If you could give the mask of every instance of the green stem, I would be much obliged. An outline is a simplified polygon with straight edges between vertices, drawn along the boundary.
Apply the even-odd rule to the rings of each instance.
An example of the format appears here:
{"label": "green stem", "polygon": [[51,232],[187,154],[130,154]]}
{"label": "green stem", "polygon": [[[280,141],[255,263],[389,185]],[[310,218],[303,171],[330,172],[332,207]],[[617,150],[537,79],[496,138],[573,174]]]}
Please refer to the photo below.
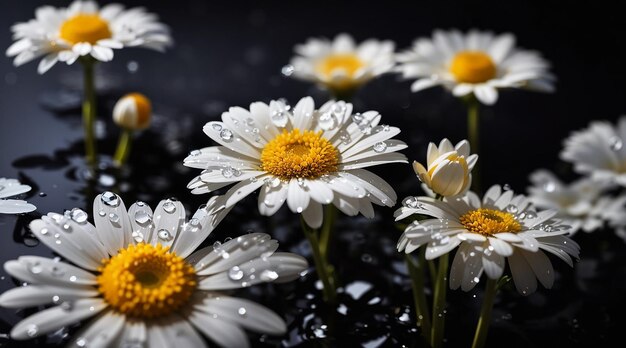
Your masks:
{"label": "green stem", "polygon": [[479,319],[477,325],[475,334],[472,345],[472,348],[480,348],[484,347],[487,337],[488,330],[490,325],[493,306],[494,299],[497,292],[497,288],[498,280],[488,278],[485,291]]}
{"label": "green stem", "polygon": [[445,319],[445,313],[444,313],[446,302],[447,280],[448,261],[449,255],[446,253],[440,257],[436,282],[434,285],[434,293],[433,306],[432,321],[431,344],[432,348],[439,348],[443,346],[444,329]]}
{"label": "green stem", "polygon": [[336,303],[336,292],[334,280],[329,272],[331,268],[321,253],[319,239],[316,230],[308,226],[301,216],[301,225],[304,233],[310,244],[312,250],[316,271],[320,280],[322,281],[323,287],[323,294],[325,302]]}
{"label": "green stem", "polygon": [[332,233],[335,221],[337,215],[337,211],[336,207],[332,204],[325,205],[325,212],[324,219],[320,234],[320,249],[323,256],[328,261],[328,250],[330,241],[332,237]]}
{"label": "green stem", "polygon": [[[436,284],[437,280],[437,271],[436,266],[434,260],[426,260],[427,264],[428,264],[429,272],[431,280],[431,286],[433,286]],[[423,253],[425,253],[426,248],[423,248]]]}
{"label": "green stem", "polygon": [[412,283],[412,287],[413,297],[417,319],[417,324],[421,329],[423,335],[427,341],[430,335],[431,325],[427,300],[424,291],[425,288],[424,283],[424,272],[423,267],[425,259],[424,258],[424,254],[420,251],[420,258],[417,264],[410,254],[405,254],[405,257],[409,273]]}
{"label": "green stem", "polygon": [[[468,136],[470,144],[471,153],[478,154],[480,149],[480,124],[479,109],[480,105],[477,99],[472,95],[467,101],[468,116],[467,120],[468,128]],[[480,162],[477,162],[473,168],[472,181],[472,189],[476,192],[480,192]]]}
{"label": "green stem", "polygon": [[97,163],[97,152],[95,132],[96,108],[96,101],[94,77],[94,67],[95,63],[93,59],[83,59],[82,62],[84,69],[84,88],[83,113],[84,138],[86,159],[89,164],[93,166]]}
{"label": "green stem", "polygon": [[121,167],[126,161],[130,153],[132,141],[133,130],[124,128],[120,136],[118,144],[114,157],[114,163],[117,167]]}

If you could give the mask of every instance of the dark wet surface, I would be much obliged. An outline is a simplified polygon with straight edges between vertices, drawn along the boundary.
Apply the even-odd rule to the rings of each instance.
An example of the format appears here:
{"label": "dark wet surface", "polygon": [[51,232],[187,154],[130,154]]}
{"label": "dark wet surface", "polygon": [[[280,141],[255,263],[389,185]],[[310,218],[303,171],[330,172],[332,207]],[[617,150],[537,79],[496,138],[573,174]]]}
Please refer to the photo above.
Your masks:
{"label": "dark wet surface", "polygon": [[[607,32],[624,32],[624,25],[616,10],[595,8],[577,9],[545,4],[540,7],[519,4],[459,5],[456,11],[452,2],[423,5],[378,4],[366,8],[363,2],[346,2],[329,11],[321,2],[313,8],[287,8],[277,2],[243,9],[233,4],[213,4],[200,1],[181,1],[174,5],[132,1],[149,7],[173,27],[177,47],[164,55],[141,50],[120,51],[113,62],[98,66],[101,167],[93,174],[82,160],[80,112],[80,67],[57,66],[44,76],[36,76],[36,63],[14,69],[8,59],[0,59],[0,176],[15,177],[34,188],[25,198],[39,209],[23,216],[0,216],[0,263],[27,254],[54,256],[27,231],[28,222],[44,213],[79,207],[89,211],[94,196],[105,190],[118,191],[127,202],[142,200],[153,206],[162,198],[177,197],[192,212],[210,196],[192,196],[184,186],[198,171],[182,166],[182,160],[191,149],[212,145],[201,129],[205,122],[216,119],[229,107],[284,97],[293,104],[304,95],[313,95],[319,106],[328,96],[310,85],[280,77],[280,67],[289,61],[291,47],[312,35],[330,35],[347,30],[362,39],[372,36],[397,40],[399,47],[407,47],[413,37],[428,35],[434,27],[486,28],[517,33],[521,45],[539,50],[552,62],[559,81],[557,94],[546,95],[523,92],[504,92],[498,105],[483,110],[483,150],[480,155],[485,184],[509,184],[516,192],[525,190],[527,174],[539,167],[547,167],[568,178],[574,177],[568,166],[557,161],[562,139],[594,118],[615,120],[624,109],[626,90],[625,45]],[[342,284],[338,307],[323,304],[313,268],[302,280],[290,284],[259,286],[235,292],[261,302],[285,317],[290,327],[286,337],[249,335],[256,346],[313,347],[322,346],[425,347],[416,328],[409,280],[403,258],[394,249],[401,231],[394,226],[392,209],[376,209],[376,219],[340,217],[331,255]],[[588,347],[594,345],[619,348],[626,304],[626,245],[608,229],[574,237],[582,245],[581,260],[573,269],[553,258],[557,274],[554,287],[523,298],[510,286],[501,291],[496,301],[488,347]],[[403,129],[399,137],[411,146],[403,152],[411,159],[424,160],[427,142],[446,136],[455,142],[465,137],[464,105],[438,89],[411,96],[407,83],[389,75],[368,85],[354,100],[356,111],[379,110],[387,123]],[[284,208],[272,218],[260,217],[254,196],[240,203],[207,241],[206,245],[252,230],[268,233],[280,241],[281,249],[311,257],[296,216]],[[154,102],[155,120],[152,128],[138,135],[129,164],[120,171],[109,166],[119,131],[109,120],[112,107],[117,97],[134,89],[149,95]],[[478,314],[482,290],[481,283],[472,292],[450,291],[445,336],[449,347],[469,347]],[[75,327],[26,344],[6,339],[11,326],[34,310],[0,309],[0,346],[17,347],[62,343]],[[373,170],[393,184],[400,198],[419,193],[419,185],[409,165],[395,164]],[[0,11],[0,49],[9,45],[8,25],[32,17],[36,1],[24,1],[10,11]],[[605,26],[591,28],[581,25],[589,15],[602,17]],[[0,271],[0,292],[20,285]]]}

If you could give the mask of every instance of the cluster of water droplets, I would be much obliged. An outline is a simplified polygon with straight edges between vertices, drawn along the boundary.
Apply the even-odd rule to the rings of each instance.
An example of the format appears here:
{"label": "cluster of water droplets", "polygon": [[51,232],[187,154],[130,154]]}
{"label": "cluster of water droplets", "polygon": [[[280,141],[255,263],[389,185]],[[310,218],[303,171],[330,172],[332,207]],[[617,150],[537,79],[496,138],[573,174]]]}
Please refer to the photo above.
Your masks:
{"label": "cluster of water droplets", "polygon": [[420,202],[418,197],[416,196],[409,196],[405,198],[404,198],[401,204],[405,207],[413,209],[425,209],[425,208],[424,204]]}
{"label": "cluster of water droplets", "polygon": [[372,133],[373,126],[372,123],[372,119],[373,121],[376,117],[377,116],[371,117],[367,117],[360,113],[356,113],[352,115],[352,120],[362,133],[368,135]]}
{"label": "cluster of water droplets", "polygon": [[[328,131],[335,129],[343,124],[345,119],[348,112],[348,107],[344,101],[338,101],[332,105],[325,111],[320,113],[318,117],[318,124],[321,129]],[[341,135],[348,134],[344,132],[345,133]],[[343,141],[346,139],[342,139],[342,143]]]}

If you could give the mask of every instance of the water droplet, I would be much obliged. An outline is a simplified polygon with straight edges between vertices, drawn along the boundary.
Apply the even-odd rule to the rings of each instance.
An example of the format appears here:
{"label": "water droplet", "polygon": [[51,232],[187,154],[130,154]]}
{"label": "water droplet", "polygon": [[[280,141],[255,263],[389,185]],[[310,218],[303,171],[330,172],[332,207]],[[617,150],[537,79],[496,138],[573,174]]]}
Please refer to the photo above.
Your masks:
{"label": "water droplet", "polygon": [[244,273],[238,266],[234,266],[228,271],[228,275],[229,279],[236,281],[243,279]]}
{"label": "water droplet", "polygon": [[43,270],[43,268],[39,262],[32,263],[34,264],[29,265],[29,271],[34,274],[40,274]]}
{"label": "water droplet", "polygon": [[342,143],[347,145],[348,144],[351,142],[351,138],[349,133],[347,131],[343,130],[339,133],[339,137]]}
{"label": "water droplet", "polygon": [[289,64],[282,67],[281,72],[284,76],[288,77],[292,75],[294,73],[295,69],[295,68],[293,65]]}
{"label": "water droplet", "polygon": [[101,200],[105,205],[113,207],[117,207],[119,205],[120,201],[119,197],[114,193],[109,191],[107,191],[101,195]]}
{"label": "water droplet", "polygon": [[222,129],[219,135],[221,139],[228,141],[230,141],[233,137],[233,132],[227,129]]}
{"label": "water droplet", "polygon": [[99,216],[104,217],[106,216],[106,212],[104,210],[100,210],[98,213]]}
{"label": "water droplet", "polygon": [[518,211],[518,207],[516,205],[510,204],[506,207],[506,211],[512,214],[516,214]]}
{"label": "water droplet", "polygon": [[508,184],[504,184],[502,188],[503,188],[504,191],[508,191],[511,190],[511,186]]}
{"label": "water droplet", "polygon": [[279,277],[278,273],[272,270],[263,270],[260,275],[260,279],[266,282],[270,282],[275,280]]}
{"label": "water droplet", "polygon": [[133,73],[137,72],[139,68],[139,64],[136,61],[132,60],[127,63],[127,68],[128,72]]}
{"label": "water droplet", "polygon": [[134,242],[140,243],[144,241],[144,234],[139,231],[134,231],[131,233],[131,237],[136,241]]}
{"label": "water droplet", "polygon": [[173,237],[171,233],[168,230],[164,229],[160,229],[158,232],[158,238],[164,241],[169,241],[173,239]]}
{"label": "water droplet", "polygon": [[526,218],[529,219],[533,219],[537,217],[536,213],[532,211],[528,211],[526,214]]}
{"label": "water droplet", "polygon": [[163,205],[163,207],[164,211],[170,214],[175,212],[176,210],[176,206],[172,201],[168,199]]}
{"label": "water droplet", "polygon": [[65,271],[61,268],[57,266],[53,266],[51,269],[51,274],[55,277],[62,277],[65,273]]}
{"label": "water droplet", "polygon": [[114,223],[118,223],[120,221],[120,217],[118,215],[114,213],[110,213],[109,216],[109,220]]}
{"label": "water droplet", "polygon": [[42,228],[40,231],[41,234],[44,235],[48,234],[48,232],[49,232],[47,228]]}
{"label": "water droplet", "polygon": [[151,216],[144,210],[139,210],[135,212],[135,216],[134,217],[136,222],[140,224],[145,224],[151,221]]}
{"label": "water droplet", "polygon": [[32,337],[36,336],[38,334],[39,330],[38,326],[34,324],[30,324],[32,325],[29,325],[26,332],[27,336]]}
{"label": "water droplet", "polygon": [[44,192],[39,192],[38,196],[39,195],[41,197],[45,197],[48,195]]}
{"label": "water droplet", "polygon": [[65,311],[71,311],[73,309],[73,305],[72,302],[66,301],[62,303],[61,302],[60,308],[64,310]]}
{"label": "water droplet", "polygon": [[303,188],[307,187],[307,185],[304,179],[302,178],[297,178],[296,180],[298,185]]}
{"label": "water droplet", "polygon": [[387,148],[387,144],[384,142],[377,142],[373,147],[374,152],[379,153],[380,153],[384,152]]}
{"label": "water droplet", "polygon": [[279,127],[284,127],[287,123],[288,119],[288,115],[286,111],[280,110],[275,110],[271,115],[271,119],[273,124]]}
{"label": "water droplet", "polygon": [[87,346],[87,340],[85,338],[81,337],[79,337],[75,342],[77,346],[82,348]]}
{"label": "water droplet", "polygon": [[611,150],[616,151],[618,151],[622,149],[623,145],[623,141],[620,137],[614,136],[609,141]]}
{"label": "water droplet", "polygon": [[79,224],[85,224],[87,221],[88,216],[87,213],[82,210],[78,208],[73,208],[70,214],[72,220]]}
{"label": "water droplet", "polygon": [[75,282],[77,279],[77,277],[75,276],[70,276],[69,280],[72,282]]}
{"label": "water droplet", "polygon": [[556,188],[556,184],[555,183],[551,181],[548,181],[543,184],[543,189],[547,192],[554,192]]}
{"label": "water droplet", "polygon": [[318,119],[318,124],[322,130],[331,130],[335,128],[337,126],[338,122],[337,118],[334,113],[333,113],[329,111],[321,114]]}
{"label": "water droplet", "polygon": [[218,123],[216,123],[212,124],[212,126],[213,130],[217,131],[221,131],[223,127],[222,126],[222,125]]}
{"label": "water droplet", "polygon": [[410,197],[405,198],[402,203],[405,207],[416,209],[418,208],[422,208],[422,204],[419,201],[417,197],[410,196]]}
{"label": "water droplet", "polygon": [[199,156],[201,153],[201,151],[199,150],[192,150],[189,154],[189,156]]}
{"label": "water droplet", "polygon": [[238,310],[238,314],[242,316],[245,316],[247,312],[247,311],[244,307],[240,307]]}

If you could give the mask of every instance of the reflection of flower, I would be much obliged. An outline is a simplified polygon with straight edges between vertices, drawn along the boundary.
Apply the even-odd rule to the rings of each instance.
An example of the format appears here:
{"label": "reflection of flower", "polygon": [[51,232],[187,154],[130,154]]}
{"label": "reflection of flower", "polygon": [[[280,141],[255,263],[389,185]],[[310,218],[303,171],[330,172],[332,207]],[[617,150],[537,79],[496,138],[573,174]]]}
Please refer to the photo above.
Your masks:
{"label": "reflection of flower", "polygon": [[16,24],[12,27],[13,37],[16,41],[6,52],[7,56],[15,56],[14,64],[18,66],[44,55],[38,67],[39,73],[44,73],[59,61],[72,64],[81,56],[90,56],[100,61],[109,61],[113,59],[113,49],[120,49],[126,47],[145,47],[162,51],[172,43],[166,26],[158,22],[156,15],[146,12],[141,8],[124,9],[120,4],[108,4],[100,9],[96,2],[75,0],[68,8],[55,8],[51,6],[44,6],[36,9],[36,18],[26,22]]}
{"label": "reflection of flower", "polygon": [[469,192],[462,198],[447,198],[442,202],[429,197],[410,197],[405,199],[402,207],[396,213],[396,218],[401,219],[414,214],[423,214],[436,218],[419,221],[408,226],[398,244],[398,250],[409,253],[426,244],[426,259],[433,259],[445,254],[459,246],[450,271],[450,287],[454,289],[460,287],[467,292],[478,283],[483,271],[492,279],[497,279],[502,275],[507,258],[517,290],[523,295],[527,295],[535,291],[537,286],[536,277],[547,289],[552,286],[554,279],[554,272],[550,261],[543,251],[552,253],[572,266],[571,256],[578,257],[579,245],[565,235],[569,232],[569,226],[564,226],[552,219],[557,211],[549,210],[536,212],[529,207],[529,201],[522,195],[515,195],[511,190],[502,192],[499,185],[490,188],[484,196],[482,202],[476,194]]}
{"label": "reflection of flower", "polygon": [[605,121],[593,121],[588,128],[580,131],[573,132],[571,136],[565,140],[565,146],[561,154],[561,159],[570,162],[574,164],[574,168],[578,173],[590,174],[593,179],[597,180],[614,182],[622,186],[626,186],[626,148],[622,145],[626,138],[626,116],[620,118],[616,127]]}
{"label": "reflection of flower", "polygon": [[427,168],[415,160],[413,166],[415,172],[420,180],[427,188],[444,197],[458,195],[467,191],[471,182],[471,172],[478,158],[476,154],[470,155],[470,148],[469,143],[465,140],[461,141],[455,146],[447,139],[443,139],[440,143],[439,147],[431,142],[428,147],[427,154]]}
{"label": "reflection of flower", "polygon": [[310,38],[306,44],[297,45],[294,50],[298,55],[291,60],[292,67],[286,67],[288,75],[292,73],[294,77],[315,82],[331,90],[338,92],[344,92],[357,88],[371,79],[388,71],[392,68],[394,63],[393,58],[394,44],[390,41],[381,41],[370,39],[356,45],[352,37],[347,34],[340,34],[333,40]]}
{"label": "reflection of flower", "polygon": [[398,69],[406,78],[417,78],[411,88],[414,92],[440,85],[450,89],[455,96],[459,97],[472,94],[484,104],[494,104],[498,97],[498,88],[523,88],[542,91],[553,91],[553,76],[548,72],[549,64],[537,52],[522,50],[515,47],[515,37],[510,34],[495,35],[490,32],[471,31],[464,35],[457,30],[445,31],[438,30],[434,32],[432,40],[424,38],[416,40],[412,49],[397,55]]}
{"label": "reflection of flower", "polygon": [[0,213],[7,214],[17,214],[30,212],[36,210],[35,206],[22,200],[6,199],[7,198],[31,191],[31,186],[21,184],[18,180],[14,179],[0,178]]}
{"label": "reflection of flower", "polygon": [[195,194],[208,193],[223,187],[236,183],[225,195],[225,207],[230,207],[260,187],[258,206],[261,213],[268,216],[273,215],[285,202],[293,212],[301,213],[309,226],[316,228],[322,224],[322,205],[332,203],[348,216],[361,213],[367,217],[374,217],[372,203],[392,207],[395,203],[396,195],[392,187],[380,177],[362,168],[393,162],[406,162],[405,156],[396,152],[407,147],[403,142],[391,138],[399,133],[400,129],[385,125],[378,125],[381,115],[374,111],[352,114],[352,105],[341,101],[325,103],[319,110],[315,110],[313,101],[309,96],[300,100],[293,109],[278,101],[272,101],[269,105],[259,102],[251,104],[250,111],[235,106],[222,115],[222,122],[208,122],[203,131],[213,140],[221,145],[192,151],[183,163],[187,166],[204,170],[202,174],[192,180],[188,186]]}
{"label": "reflection of flower", "polygon": [[71,344],[81,346],[139,345],[149,347],[205,347],[198,331],[221,346],[234,347],[248,347],[248,341],[242,328],[269,334],[283,334],[286,329],[284,321],[270,310],[253,302],[224,295],[216,291],[240,288],[264,282],[294,280],[308,265],[302,257],[287,253],[274,253],[279,245],[267,235],[258,233],[243,235],[222,244],[216,244],[193,252],[211,232],[228,211],[214,211],[219,199],[212,197],[207,208],[198,210],[189,222],[185,222],[185,209],[181,203],[173,200],[161,201],[154,212],[142,202],[135,203],[127,210],[120,196],[107,192],[95,198],[94,207],[95,226],[88,222],[86,212],[76,208],[63,215],[52,213],[32,222],[30,227],[37,238],[60,255],[72,262],[75,266],[58,260],[35,256],[25,256],[5,263],[4,268],[8,273],[30,285],[9,290],[0,296],[0,305],[12,308],[33,307],[52,303],[54,306],[29,316],[13,327],[10,337],[20,340],[37,337],[96,315],[96,319],[76,335]]}
{"label": "reflection of flower", "polygon": [[586,232],[591,232],[602,227],[605,221],[614,221],[616,216],[626,215],[626,210],[615,199],[608,196],[602,196],[603,191],[607,189],[609,185],[589,178],[582,178],[568,185],[564,184],[553,174],[546,170],[539,170],[531,174],[530,179],[533,185],[528,188],[529,200],[537,207],[543,209],[555,209],[559,211],[557,217],[572,228],[571,233],[575,233],[580,229]]}
{"label": "reflection of flower", "polygon": [[151,119],[151,111],[152,109],[150,100],[145,95],[138,93],[130,93],[125,95],[117,101],[113,110],[113,119],[115,123],[124,128],[134,130],[138,130],[146,128],[149,126]]}

